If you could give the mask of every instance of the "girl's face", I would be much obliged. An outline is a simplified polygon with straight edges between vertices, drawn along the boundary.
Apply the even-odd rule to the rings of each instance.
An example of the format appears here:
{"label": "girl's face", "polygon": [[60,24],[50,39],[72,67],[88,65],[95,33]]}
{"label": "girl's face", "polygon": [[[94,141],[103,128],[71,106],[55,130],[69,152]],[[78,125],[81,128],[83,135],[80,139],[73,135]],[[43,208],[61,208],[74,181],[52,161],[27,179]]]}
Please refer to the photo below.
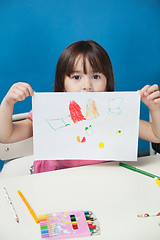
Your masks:
{"label": "girl's face", "polygon": [[102,92],[106,91],[107,81],[107,80],[103,73],[96,72],[93,72],[92,68],[87,58],[86,61],[86,74],[84,73],[83,64],[83,58],[81,55],[79,58],[78,56],[75,62],[74,69],[73,73],[69,76],[65,76],[64,83],[64,91],[67,92]]}

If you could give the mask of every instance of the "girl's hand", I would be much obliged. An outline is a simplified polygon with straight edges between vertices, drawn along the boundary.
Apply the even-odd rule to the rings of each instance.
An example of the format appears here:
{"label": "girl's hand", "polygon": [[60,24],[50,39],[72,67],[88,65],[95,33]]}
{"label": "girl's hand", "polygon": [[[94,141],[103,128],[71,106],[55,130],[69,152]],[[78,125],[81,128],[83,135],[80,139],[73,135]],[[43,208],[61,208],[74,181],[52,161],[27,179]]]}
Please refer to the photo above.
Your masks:
{"label": "girl's hand", "polygon": [[149,85],[144,86],[139,92],[140,93],[142,102],[148,106],[149,110],[154,110],[159,109],[160,111],[160,93],[159,88],[157,84],[155,84],[151,86]]}
{"label": "girl's hand", "polygon": [[15,104],[18,101],[23,101],[26,97],[31,96],[33,96],[34,91],[33,91],[32,87],[28,84],[23,82],[20,82],[13,84],[11,88],[9,90],[4,99],[7,103],[11,104]]}

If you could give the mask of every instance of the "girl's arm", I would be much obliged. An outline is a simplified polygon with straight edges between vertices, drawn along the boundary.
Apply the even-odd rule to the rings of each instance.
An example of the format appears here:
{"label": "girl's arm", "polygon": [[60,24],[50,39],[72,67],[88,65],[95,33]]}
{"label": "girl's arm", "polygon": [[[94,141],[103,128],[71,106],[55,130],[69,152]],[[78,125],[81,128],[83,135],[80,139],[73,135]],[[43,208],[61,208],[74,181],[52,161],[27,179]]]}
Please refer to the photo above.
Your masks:
{"label": "girl's arm", "polygon": [[15,122],[12,122],[12,117],[14,105],[17,101],[22,101],[28,96],[33,96],[33,90],[29,84],[21,82],[14,84],[10,89],[7,94],[4,98],[1,104],[0,109],[0,142],[3,143],[7,143],[16,142],[27,138],[32,136],[33,135],[32,130],[32,123],[33,122],[28,119]]}
{"label": "girl's arm", "polygon": [[157,84],[151,86],[149,85],[147,85],[140,90],[141,99],[148,107],[149,108],[152,120],[152,123],[140,120],[139,133],[139,137],[142,139],[153,142],[157,143],[160,142],[160,93],[159,88]]}

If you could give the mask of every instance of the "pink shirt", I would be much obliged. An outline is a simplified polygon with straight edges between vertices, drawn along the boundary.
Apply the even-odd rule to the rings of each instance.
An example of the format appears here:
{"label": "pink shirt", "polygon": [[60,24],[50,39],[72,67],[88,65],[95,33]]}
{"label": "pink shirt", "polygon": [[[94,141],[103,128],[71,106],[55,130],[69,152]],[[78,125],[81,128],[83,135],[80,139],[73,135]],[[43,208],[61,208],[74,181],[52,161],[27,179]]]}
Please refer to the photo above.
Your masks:
{"label": "pink shirt", "polygon": [[[75,167],[89,165],[97,164],[106,162],[107,161],[91,160],[36,160],[38,161],[34,161],[34,169],[33,173],[39,173],[44,172],[57,170],[62,169]],[[27,118],[31,120],[32,120],[32,111],[31,109]]]}

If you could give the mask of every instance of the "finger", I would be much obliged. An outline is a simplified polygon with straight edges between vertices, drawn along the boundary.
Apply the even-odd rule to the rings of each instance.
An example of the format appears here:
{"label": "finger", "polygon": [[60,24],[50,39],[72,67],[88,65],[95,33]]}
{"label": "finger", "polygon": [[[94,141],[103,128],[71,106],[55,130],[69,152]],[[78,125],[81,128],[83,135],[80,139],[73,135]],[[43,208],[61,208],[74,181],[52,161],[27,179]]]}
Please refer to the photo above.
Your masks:
{"label": "finger", "polygon": [[155,104],[156,103],[160,103],[160,98],[156,98],[158,99],[154,99]]}
{"label": "finger", "polygon": [[147,94],[149,94],[156,91],[159,91],[159,88],[157,84],[155,84],[151,86],[147,89]]}
{"label": "finger", "polygon": [[26,87],[28,89],[30,97],[31,96],[33,96],[34,92],[34,91],[31,86],[27,83],[23,83],[22,81],[22,85]]}
{"label": "finger", "polygon": [[28,83],[22,82],[17,82],[19,83],[15,83],[11,88],[12,89],[18,88],[22,90],[22,91],[26,91],[26,88],[29,94],[26,95],[28,96],[32,96],[34,92],[32,88]]}
{"label": "finger", "polygon": [[25,98],[29,96],[30,96],[30,92],[29,91],[26,87],[22,85],[18,85],[15,90],[17,89],[18,90],[24,93],[22,94],[25,95]]}
{"label": "finger", "polygon": [[22,101],[23,99],[21,95],[16,92],[12,91],[12,93],[11,91],[8,97],[10,102],[16,103],[18,101]]}
{"label": "finger", "polygon": [[159,98],[160,98],[160,92],[158,91],[154,91],[156,92],[153,92],[149,95],[147,96],[147,100],[153,100]]}
{"label": "finger", "polygon": [[140,90],[139,91],[140,95],[143,96],[146,91],[147,91],[150,86],[151,85],[147,85],[145,86]]}
{"label": "finger", "polygon": [[12,95],[17,97],[15,98],[19,101],[23,101],[26,97],[26,93],[20,89],[16,88],[16,89],[12,91]]}

